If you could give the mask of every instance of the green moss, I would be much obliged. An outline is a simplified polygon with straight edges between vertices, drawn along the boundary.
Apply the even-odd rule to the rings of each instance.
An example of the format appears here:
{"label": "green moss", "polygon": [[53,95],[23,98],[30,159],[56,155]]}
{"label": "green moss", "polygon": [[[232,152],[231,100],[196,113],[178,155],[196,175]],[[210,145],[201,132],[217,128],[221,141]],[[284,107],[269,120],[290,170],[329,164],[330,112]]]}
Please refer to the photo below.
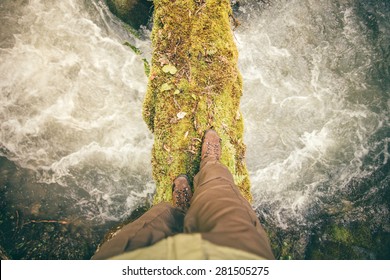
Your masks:
{"label": "green moss", "polygon": [[[338,224],[328,224],[325,228],[320,230],[317,234],[313,234],[311,242],[307,248],[306,257],[310,259],[361,259],[382,258],[380,251],[380,248],[385,244],[380,239],[384,234],[380,232],[376,233],[372,232],[365,222],[354,222],[348,225]],[[379,254],[373,254],[373,252],[379,252]]]}
{"label": "green moss", "polygon": [[350,231],[343,227],[340,227],[334,226],[331,231],[331,235],[334,241],[338,242],[342,242],[344,243],[349,242],[352,240],[352,236],[350,232]]}
{"label": "green moss", "polygon": [[142,60],[144,64],[144,68],[145,74],[147,77],[150,75],[150,67],[149,63],[146,58],[143,58]]}
{"label": "green moss", "polygon": [[141,50],[135,46],[130,43],[131,42],[126,41],[124,44],[124,45],[129,47],[134,53],[138,55],[142,54]]}
{"label": "green moss", "polygon": [[[142,55],[142,51],[138,48],[130,43],[131,42],[126,41],[124,44],[124,45],[129,47],[134,53],[138,55]],[[150,67],[149,63],[146,58],[142,58],[142,59],[144,66],[144,71],[147,77],[150,75]]]}
{"label": "green moss", "polygon": [[[152,155],[153,174],[157,187],[154,203],[171,200],[171,185],[175,177],[182,173],[188,174],[191,179],[199,170],[201,140],[206,129],[213,128],[219,133],[222,139],[223,155],[221,160],[231,171],[239,188],[247,199],[251,199],[249,178],[244,161],[245,147],[243,140],[243,121],[239,108],[242,91],[242,79],[237,67],[238,53],[233,39],[230,22],[231,9],[229,0],[208,0],[204,1],[186,0],[173,1],[165,0],[154,0],[154,25],[152,33],[152,40],[154,48],[147,92],[144,100],[143,115],[145,121],[155,137]],[[167,71],[168,66],[178,71]]]}
{"label": "green moss", "polygon": [[122,22],[123,28],[126,30],[136,38],[141,39],[141,34],[139,30],[135,28],[124,22]]}

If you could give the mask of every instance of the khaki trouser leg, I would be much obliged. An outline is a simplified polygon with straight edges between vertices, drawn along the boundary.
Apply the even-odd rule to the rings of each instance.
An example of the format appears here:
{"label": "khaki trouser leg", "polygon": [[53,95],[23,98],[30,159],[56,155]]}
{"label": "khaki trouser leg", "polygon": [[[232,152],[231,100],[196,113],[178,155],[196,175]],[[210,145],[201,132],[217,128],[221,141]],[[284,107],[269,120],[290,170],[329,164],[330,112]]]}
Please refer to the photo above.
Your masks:
{"label": "khaki trouser leg", "polygon": [[199,232],[202,234],[202,238],[218,245],[235,248],[259,255],[268,259],[274,259],[269,240],[256,215],[247,201],[240,193],[234,183],[232,175],[226,167],[218,161],[202,162],[200,172],[194,177],[194,184],[195,192],[189,209],[184,221],[184,231],[188,233]]}
{"label": "khaki trouser leg", "polygon": [[129,251],[152,245],[165,238],[174,235],[182,230],[183,226],[184,212],[174,207],[169,203],[165,202],[154,206],[134,222],[128,224],[118,231],[116,235],[109,240],[105,242],[91,259],[106,259],[120,254]]}

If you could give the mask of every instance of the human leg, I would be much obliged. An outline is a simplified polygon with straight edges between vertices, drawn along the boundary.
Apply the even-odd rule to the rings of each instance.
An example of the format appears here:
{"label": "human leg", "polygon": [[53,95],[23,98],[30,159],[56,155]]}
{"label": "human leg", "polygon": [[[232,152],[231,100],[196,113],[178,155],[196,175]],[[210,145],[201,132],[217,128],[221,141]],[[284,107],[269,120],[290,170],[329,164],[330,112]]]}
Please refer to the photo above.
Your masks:
{"label": "human leg", "polygon": [[102,245],[92,258],[95,259],[106,259],[119,254],[152,245],[165,238],[176,234],[182,232],[184,216],[189,206],[189,202],[193,196],[188,182],[188,178],[184,175],[179,175],[174,181],[172,188],[173,204],[165,202],[155,205],[137,220],[128,224],[121,229],[109,240],[102,244]]}
{"label": "human leg", "polygon": [[[240,193],[234,182],[232,175],[226,167],[219,162],[220,151],[215,140],[211,148],[206,147],[202,148],[202,155],[201,169],[194,179],[194,186],[195,190],[190,207],[184,221],[184,231],[189,233],[196,232],[200,232],[203,238],[218,245],[230,247],[250,252],[269,259],[274,258],[267,235],[261,225],[255,213],[246,199]],[[211,156],[202,156],[208,151]],[[207,140],[207,133],[203,145]]]}
{"label": "human leg", "polygon": [[133,222],[126,225],[121,229],[109,240],[103,243],[99,249],[91,259],[106,259],[120,254],[126,252],[152,245],[165,238],[176,234],[182,231],[184,215],[185,215],[184,211],[178,208],[173,207],[171,203],[163,202],[154,206],[138,219]]}

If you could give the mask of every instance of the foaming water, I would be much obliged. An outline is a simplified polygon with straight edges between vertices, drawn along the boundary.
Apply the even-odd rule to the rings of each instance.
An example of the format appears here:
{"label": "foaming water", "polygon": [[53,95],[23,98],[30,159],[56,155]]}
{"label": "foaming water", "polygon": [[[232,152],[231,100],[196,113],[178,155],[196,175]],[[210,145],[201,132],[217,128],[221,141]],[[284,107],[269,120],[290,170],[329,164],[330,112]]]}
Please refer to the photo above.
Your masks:
{"label": "foaming water", "polygon": [[[91,196],[83,198],[99,205],[98,217],[105,219],[117,219],[129,214],[142,199],[146,201],[149,194],[153,192],[153,184],[151,179],[150,152],[153,140],[142,120],[141,111],[143,96],[146,89],[146,77],[142,60],[127,47],[122,44],[128,39],[148,51],[148,43],[114,32],[115,25],[107,25],[103,16],[107,14],[100,2],[85,4],[81,1],[62,1],[58,2],[35,0],[27,3],[17,5],[6,2],[2,4],[9,7],[8,23],[10,27],[17,25],[17,30],[2,34],[9,42],[0,50],[1,126],[1,154],[22,167],[36,172],[36,177],[27,179],[47,184],[54,183],[73,190],[82,189],[88,192]],[[12,8],[18,12],[18,18],[12,18]]]}
{"label": "foaming water", "polygon": [[[385,32],[389,10],[370,15],[377,25],[371,26],[362,20],[359,10],[364,8],[352,1],[277,1],[258,16],[242,26],[236,33],[240,55],[240,65],[244,79],[245,93],[242,103],[242,108],[246,122],[246,142],[248,146],[247,161],[252,181],[255,206],[261,209],[270,209],[271,215],[281,227],[285,228],[291,225],[307,223],[308,209],[314,204],[321,204],[320,196],[334,197],[356,176],[363,177],[369,174],[381,164],[386,164],[388,159],[389,123],[389,91],[384,87],[388,81],[379,79],[373,75],[376,63],[382,63],[390,53],[381,53],[381,45],[385,46],[389,38],[381,37],[382,42],[373,40],[374,33]],[[373,141],[373,135],[381,135],[378,140]],[[382,158],[379,164],[371,158]],[[373,8],[376,12],[380,5]]]}

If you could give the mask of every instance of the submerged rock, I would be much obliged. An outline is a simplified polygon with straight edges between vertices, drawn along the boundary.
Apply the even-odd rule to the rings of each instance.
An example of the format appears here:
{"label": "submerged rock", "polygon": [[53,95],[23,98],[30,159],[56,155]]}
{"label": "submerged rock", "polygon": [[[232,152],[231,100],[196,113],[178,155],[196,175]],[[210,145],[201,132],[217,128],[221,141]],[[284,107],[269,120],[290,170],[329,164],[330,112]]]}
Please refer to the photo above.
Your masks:
{"label": "submerged rock", "polygon": [[139,29],[143,25],[147,25],[148,22],[152,14],[152,1],[144,0],[105,0],[112,13],[119,17],[123,21],[131,26],[136,29]]}

